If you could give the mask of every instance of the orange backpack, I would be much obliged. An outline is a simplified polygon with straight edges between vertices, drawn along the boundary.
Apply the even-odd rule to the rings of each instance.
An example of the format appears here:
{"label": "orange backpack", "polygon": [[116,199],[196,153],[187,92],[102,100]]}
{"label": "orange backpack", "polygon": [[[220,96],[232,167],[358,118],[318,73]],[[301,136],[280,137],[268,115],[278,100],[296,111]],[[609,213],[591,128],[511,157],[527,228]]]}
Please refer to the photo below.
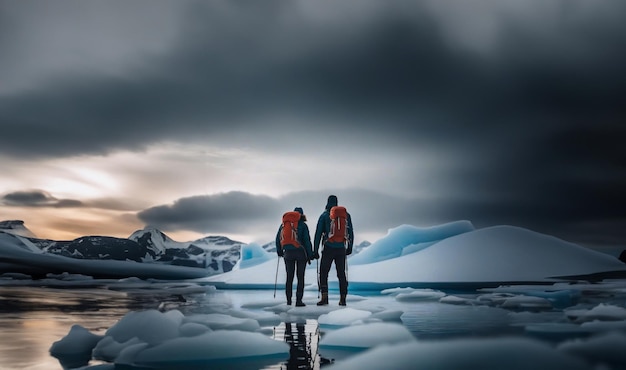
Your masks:
{"label": "orange backpack", "polygon": [[297,232],[298,228],[298,223],[301,217],[300,213],[296,211],[285,212],[282,218],[282,230],[280,236],[280,243],[281,247],[290,244],[299,248],[301,245],[298,240]]}
{"label": "orange backpack", "polygon": [[346,242],[349,238],[347,220],[347,216],[348,214],[346,208],[342,206],[335,206],[330,209],[330,217],[331,221],[330,226],[330,230],[327,241],[332,242],[336,242],[341,243]]}

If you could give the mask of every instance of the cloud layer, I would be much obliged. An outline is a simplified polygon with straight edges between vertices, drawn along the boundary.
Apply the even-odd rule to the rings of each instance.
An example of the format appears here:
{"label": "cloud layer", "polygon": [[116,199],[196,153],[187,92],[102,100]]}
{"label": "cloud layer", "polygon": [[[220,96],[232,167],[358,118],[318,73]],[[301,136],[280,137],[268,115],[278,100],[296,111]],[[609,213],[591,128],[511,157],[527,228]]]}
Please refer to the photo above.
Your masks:
{"label": "cloud layer", "polygon": [[[202,232],[268,228],[267,219],[298,202],[321,207],[329,188],[354,188],[357,177],[363,189],[345,192],[364,230],[376,230],[402,223],[424,223],[467,218],[479,224],[510,223],[591,242],[623,242],[626,176],[626,139],[624,97],[626,93],[626,3],[610,0],[591,5],[584,1],[478,1],[468,5],[449,0],[413,2],[399,1],[272,1],[254,4],[229,1],[114,1],[92,4],[63,0],[41,12],[39,1],[1,2],[0,23],[0,81],[0,153],[6,168],[19,161],[82,157],[107,158],[126,151],[140,158],[162,143],[176,143],[190,159],[183,145],[225,147],[259,153],[256,158],[237,161],[238,168],[212,171],[242,191],[206,194],[191,188],[172,189],[172,202],[144,199],[137,203],[161,204],[138,213],[144,222]],[[86,199],[58,199],[46,192],[14,187],[1,188],[6,205],[60,207],[94,205]],[[253,193],[252,184],[265,188],[275,187],[277,180],[293,194],[273,197]],[[160,173],[144,170],[150,176],[143,188],[153,186]],[[230,180],[236,171],[245,174],[245,185]],[[349,180],[342,179],[341,161],[351,168]],[[153,167],[167,169],[168,161],[153,163]],[[136,186],[127,197],[142,197]],[[333,184],[311,180],[322,177],[332,179]],[[392,210],[384,218],[377,215],[383,208]]]}

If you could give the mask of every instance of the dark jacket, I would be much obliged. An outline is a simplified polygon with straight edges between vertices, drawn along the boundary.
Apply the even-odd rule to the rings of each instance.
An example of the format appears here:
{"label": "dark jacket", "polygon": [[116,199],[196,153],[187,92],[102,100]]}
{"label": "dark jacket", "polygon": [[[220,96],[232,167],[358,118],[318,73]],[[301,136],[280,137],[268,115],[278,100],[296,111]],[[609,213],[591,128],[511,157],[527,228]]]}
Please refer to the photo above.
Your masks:
{"label": "dark jacket", "polygon": [[307,260],[313,258],[313,253],[312,248],[309,230],[307,225],[305,222],[307,217],[303,216],[298,223],[297,236],[298,234],[298,240],[302,246],[298,247],[290,244],[284,245],[281,250],[280,238],[283,226],[281,224],[276,235],[276,251],[279,256],[282,256],[282,249],[289,250],[295,250],[303,248],[306,253]]}
{"label": "dark jacket", "polygon": [[320,241],[325,247],[334,248],[347,248],[347,254],[350,254],[352,251],[354,239],[353,227],[350,213],[347,214],[347,223],[349,240],[347,246],[343,243],[333,242],[327,242],[328,235],[331,227],[330,210],[333,206],[337,206],[337,202],[336,199],[329,199],[324,212],[320,216],[318,220],[314,240],[314,253],[318,254],[320,245]]}

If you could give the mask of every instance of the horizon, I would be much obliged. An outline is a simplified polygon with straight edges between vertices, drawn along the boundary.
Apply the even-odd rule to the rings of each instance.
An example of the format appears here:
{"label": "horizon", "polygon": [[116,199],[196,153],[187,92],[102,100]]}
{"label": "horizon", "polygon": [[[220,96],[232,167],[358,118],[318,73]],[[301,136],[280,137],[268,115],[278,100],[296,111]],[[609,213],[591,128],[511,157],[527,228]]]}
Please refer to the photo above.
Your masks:
{"label": "horizon", "polygon": [[9,22],[0,22],[0,81],[0,220],[22,220],[39,237],[65,240],[91,234],[124,237],[151,224],[175,239],[182,240],[217,234],[247,243],[273,241],[283,212],[303,206],[311,234],[330,194],[335,194],[353,217],[356,241],[375,241],[400,224],[429,227],[459,220],[470,220],[476,228],[503,225],[522,227],[585,246],[626,248],[626,174],[623,163],[626,156],[623,98],[626,94],[626,21],[626,2],[605,0],[600,3],[486,0],[474,5],[445,0],[408,3],[400,1],[272,2],[262,4],[153,0],[90,2],[63,0],[48,5],[35,0],[0,1],[0,11]]}

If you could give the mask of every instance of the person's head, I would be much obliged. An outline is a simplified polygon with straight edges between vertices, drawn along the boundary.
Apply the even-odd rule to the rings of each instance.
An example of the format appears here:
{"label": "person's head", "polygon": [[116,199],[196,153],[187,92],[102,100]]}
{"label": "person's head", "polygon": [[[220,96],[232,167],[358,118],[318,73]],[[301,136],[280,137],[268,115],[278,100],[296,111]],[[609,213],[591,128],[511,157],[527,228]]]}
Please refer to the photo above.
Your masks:
{"label": "person's head", "polygon": [[303,208],[301,207],[297,207],[293,209],[295,210],[293,211],[299,212],[301,216],[300,220],[306,221],[306,217],[303,213]]}
{"label": "person's head", "polygon": [[333,195],[329,195],[326,206],[326,210],[330,210],[333,206],[337,206],[338,204],[337,196]]}

